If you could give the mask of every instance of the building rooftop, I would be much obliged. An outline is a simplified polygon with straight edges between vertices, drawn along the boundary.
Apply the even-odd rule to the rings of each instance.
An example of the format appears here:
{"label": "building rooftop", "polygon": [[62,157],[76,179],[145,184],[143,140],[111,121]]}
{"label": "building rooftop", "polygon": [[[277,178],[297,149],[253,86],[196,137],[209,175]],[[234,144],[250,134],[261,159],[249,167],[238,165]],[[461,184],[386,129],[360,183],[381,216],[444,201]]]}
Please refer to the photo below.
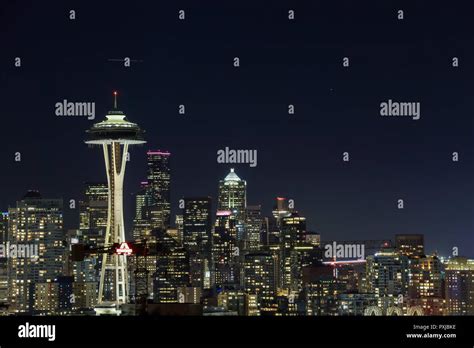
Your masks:
{"label": "building rooftop", "polygon": [[232,169],[231,167],[229,174],[225,177],[224,181],[241,181],[241,180],[235,172],[233,167]]}

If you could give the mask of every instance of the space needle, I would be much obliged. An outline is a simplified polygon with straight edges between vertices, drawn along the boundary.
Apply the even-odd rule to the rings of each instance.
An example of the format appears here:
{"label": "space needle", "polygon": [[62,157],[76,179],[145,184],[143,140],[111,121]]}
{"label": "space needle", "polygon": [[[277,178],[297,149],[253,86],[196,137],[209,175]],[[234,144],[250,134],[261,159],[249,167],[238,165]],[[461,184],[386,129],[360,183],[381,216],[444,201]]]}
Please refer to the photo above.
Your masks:
{"label": "space needle", "polygon": [[[143,137],[144,131],[136,124],[128,121],[125,114],[117,109],[117,92],[114,90],[114,109],[108,112],[105,120],[94,124],[87,132],[86,144],[102,146],[108,183],[108,214],[105,241],[105,246],[111,246],[115,243],[125,243],[125,236],[123,210],[123,184],[129,146],[146,143]],[[96,310],[96,314],[107,313],[119,313],[121,304],[127,303],[129,291],[128,287],[127,260],[125,255],[103,253],[102,258],[98,298]]]}

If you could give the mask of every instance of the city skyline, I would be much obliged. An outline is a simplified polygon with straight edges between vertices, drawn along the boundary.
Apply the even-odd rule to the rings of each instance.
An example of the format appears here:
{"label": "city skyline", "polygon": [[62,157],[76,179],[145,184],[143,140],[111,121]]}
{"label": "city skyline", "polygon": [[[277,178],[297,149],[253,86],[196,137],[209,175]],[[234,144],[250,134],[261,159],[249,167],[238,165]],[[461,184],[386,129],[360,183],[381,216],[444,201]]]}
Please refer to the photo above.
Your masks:
{"label": "city skyline", "polygon": [[[393,233],[385,232],[377,235],[373,238],[367,238],[364,234],[358,235],[352,235],[344,238],[339,237],[339,240],[389,239],[396,234],[405,233],[420,233],[427,236],[427,245],[432,245],[430,250],[444,256],[449,256],[452,251],[452,247],[459,247],[460,243],[453,244],[451,248],[447,247],[443,249],[437,244],[429,238],[430,234],[417,231],[411,231],[407,232],[401,231],[396,231]],[[125,210],[125,222],[127,239],[132,239],[133,219],[133,215],[134,205],[133,198],[138,191],[136,183],[133,188],[125,186],[125,193],[128,197],[127,201],[127,206]],[[69,209],[65,208],[65,225],[69,228],[77,228],[79,221],[79,212],[77,208]],[[250,204],[257,204],[266,207],[265,211],[268,216],[271,212],[276,199],[280,195],[275,195],[272,197],[268,197],[261,201],[250,202]],[[173,196],[175,204],[171,209],[172,213],[171,217],[172,225],[174,225],[174,217],[178,214],[179,210],[179,200],[187,196],[196,196],[196,194],[190,194],[178,198]],[[45,197],[53,199],[59,198],[67,201],[66,197],[58,197],[53,194],[44,195],[44,191],[35,187],[18,195],[17,201],[30,190],[34,191],[38,191]],[[326,240],[337,240],[338,237],[327,234],[321,229],[310,228],[308,229],[319,234]],[[86,180],[80,183],[78,191],[81,191],[83,186],[89,182],[106,183],[106,180],[102,181],[98,178],[91,180]],[[227,167],[232,170],[239,165],[234,164],[227,165],[221,167]],[[311,216],[311,213],[307,213],[304,208],[297,209],[307,216]],[[464,256],[472,257],[473,252],[468,249]],[[78,197],[70,198],[78,202],[82,199],[82,193]],[[317,226],[317,223],[308,219],[309,226]],[[218,209],[215,201],[212,208],[214,212]],[[219,179],[216,179],[216,183],[214,191],[217,191]],[[166,150],[158,150],[146,150],[146,152],[153,151],[168,151]],[[208,194],[216,200],[217,195]],[[1,210],[4,211],[4,213],[11,204]],[[292,199],[291,195],[284,198]],[[202,190],[198,192],[206,193]],[[465,247],[460,250],[466,250]],[[250,183],[250,188],[253,186]],[[129,185],[134,183],[127,183]]]}
{"label": "city skyline", "polygon": [[205,345],[341,345],[472,345],[474,312],[474,55],[474,2],[395,1],[255,0],[218,1],[212,0],[144,1],[99,0],[31,1],[0,1],[0,110],[2,129],[0,140],[0,347],[53,344],[78,346]]}
{"label": "city skyline", "polygon": [[[398,234],[393,241],[334,241],[331,254],[327,255],[329,243],[306,229],[306,218],[293,209],[292,202],[278,196],[270,218],[261,215],[260,206],[246,205],[247,184],[232,168],[226,177],[220,181],[217,212],[211,210],[211,197],[185,197],[182,208],[183,225],[175,228],[164,227],[162,214],[153,214],[143,218],[151,223],[128,245],[104,243],[109,226],[110,212],[102,197],[114,197],[106,184],[90,183],[85,188],[90,199],[80,203],[81,225],[79,229],[67,231],[66,240],[58,234],[63,232],[62,199],[48,199],[31,190],[5,217],[9,225],[1,224],[0,237],[6,230],[9,244],[40,240],[41,259],[31,259],[26,263],[18,263],[21,257],[8,262],[10,307],[19,312],[67,315],[77,312],[90,315],[91,306],[99,313],[108,313],[94,297],[97,274],[92,265],[100,261],[99,254],[112,248],[127,250],[132,246],[129,271],[132,279],[129,284],[134,294],[121,303],[121,313],[136,316],[141,296],[150,296],[150,291],[141,284],[152,284],[153,303],[147,305],[165,312],[167,304],[182,303],[181,315],[299,315],[472,315],[472,301],[468,300],[474,267],[474,261],[459,256],[447,259],[433,255],[425,250],[425,237],[421,234]],[[151,172],[166,181],[170,178],[167,166],[158,166],[161,161],[168,163],[170,152],[147,151],[148,156],[158,155],[157,162],[148,166],[160,170]],[[166,210],[159,200],[145,200],[141,208],[156,207]],[[151,245],[146,257],[139,250],[142,238],[148,238]],[[78,258],[74,245],[92,251]],[[16,284],[23,276],[37,281],[22,285]],[[137,272],[140,266],[149,269],[151,274]],[[217,296],[218,307],[211,306],[213,296]],[[204,313],[195,306],[200,303],[204,306]],[[258,239],[253,237],[256,221]],[[65,248],[72,245],[72,257]],[[151,190],[147,194],[154,198],[156,191]],[[247,304],[240,309],[239,300]],[[158,185],[158,192],[167,185]],[[71,296],[78,296],[76,300],[70,301]]]}
{"label": "city skyline", "polygon": [[[179,200],[180,214],[176,213],[173,225],[171,212],[172,152],[164,150],[147,149],[146,181],[139,181],[140,189],[135,195],[133,229],[126,234],[123,213],[123,183],[126,164],[130,160],[129,145],[145,144],[144,131],[128,120],[123,112],[117,110],[117,91],[114,91],[114,110],[108,112],[105,120],[94,124],[87,132],[86,144],[102,145],[108,183],[85,183],[84,194],[78,202],[80,225],[65,231],[63,209],[76,209],[76,200],[70,200],[63,206],[64,198],[48,201],[37,191],[31,191],[2,217],[1,242],[6,243],[40,243],[41,254],[22,262],[22,256],[11,258],[6,264],[8,271],[2,275],[1,289],[2,299],[11,313],[71,315],[140,315],[153,313],[187,315],[297,316],[306,315],[473,315],[473,306],[471,298],[474,264],[455,246],[448,257],[425,250],[425,234],[396,234],[394,239],[362,240],[358,238],[338,241],[321,237],[321,232],[308,229],[307,219],[293,199],[277,196],[271,215],[262,212],[262,204],[248,203],[248,185],[231,166],[227,175],[218,181],[218,197],[186,195]],[[245,162],[255,168],[257,161],[257,150],[231,150],[227,147],[217,152],[217,162],[225,165]],[[398,209],[404,209],[404,200],[398,200]]]}
{"label": "city skyline", "polygon": [[[57,199],[65,201],[64,206],[65,224],[70,228],[78,228],[80,213],[78,208],[67,209],[67,200],[63,197],[55,197],[51,195],[44,195],[42,191],[36,188],[28,190],[18,197],[17,201],[30,192],[36,191],[44,197],[50,199]],[[342,241],[351,240],[392,240],[396,234],[403,234],[403,230],[393,234],[384,233],[377,236],[377,238],[369,238],[354,236],[347,238],[343,238],[337,239],[330,235],[326,235],[323,231],[309,228],[308,231],[319,234],[322,241],[329,241],[338,240]],[[133,208],[129,207],[125,215],[126,237],[128,241],[134,240],[133,233],[133,212],[135,208],[135,202],[132,202]],[[446,254],[441,253],[434,243],[427,238],[427,242],[434,245],[434,248],[429,250],[428,254],[435,253],[444,257],[450,257],[453,250],[450,248]],[[277,195],[268,199],[266,206],[273,208],[268,210],[263,214],[269,216],[276,205]],[[107,181],[93,180],[81,182],[81,190],[89,184],[94,183],[107,185]],[[181,209],[177,208],[171,210],[174,212],[170,217],[172,222],[168,227],[175,227],[175,219]],[[217,196],[207,195],[213,200],[212,209],[214,216],[218,210],[217,203]],[[171,153],[166,150],[157,149],[153,150],[149,149],[146,153],[153,152],[160,152],[164,151],[171,156]],[[135,193],[129,192],[132,201],[140,191],[134,189]],[[235,169],[235,165],[229,165],[229,173],[233,174]],[[187,195],[175,200],[179,206],[179,200],[197,195]],[[82,193],[77,199],[74,199],[74,203],[79,202],[84,198]],[[251,202],[251,205],[257,205],[262,206],[262,202]],[[294,209],[305,215],[304,209]],[[461,251],[461,256],[471,257],[471,254],[463,254]],[[69,220],[77,220],[77,223],[73,223]],[[140,184],[146,183],[141,180]],[[291,196],[284,199],[291,199]],[[2,211],[7,212],[8,208]],[[424,233],[414,233],[425,235]],[[71,215],[75,216],[71,219]],[[273,201],[269,204],[268,201]],[[455,244],[453,247],[457,247],[459,249]]]}

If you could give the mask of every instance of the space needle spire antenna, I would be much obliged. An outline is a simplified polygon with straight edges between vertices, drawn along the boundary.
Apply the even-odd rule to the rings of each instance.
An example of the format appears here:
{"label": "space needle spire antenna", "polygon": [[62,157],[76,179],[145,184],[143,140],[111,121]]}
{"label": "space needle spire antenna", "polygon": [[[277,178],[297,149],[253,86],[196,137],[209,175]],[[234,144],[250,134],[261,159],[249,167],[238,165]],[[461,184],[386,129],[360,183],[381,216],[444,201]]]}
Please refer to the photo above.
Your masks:
{"label": "space needle spire antenna", "polygon": [[113,92],[114,98],[114,109],[117,110],[117,98],[118,92],[116,91]]}

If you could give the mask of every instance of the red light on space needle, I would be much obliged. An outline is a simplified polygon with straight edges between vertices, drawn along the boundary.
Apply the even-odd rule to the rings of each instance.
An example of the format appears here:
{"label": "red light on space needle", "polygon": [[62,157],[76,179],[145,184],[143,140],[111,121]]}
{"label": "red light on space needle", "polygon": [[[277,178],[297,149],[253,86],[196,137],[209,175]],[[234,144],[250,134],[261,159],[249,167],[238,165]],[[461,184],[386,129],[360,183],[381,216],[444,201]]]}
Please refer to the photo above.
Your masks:
{"label": "red light on space needle", "polygon": [[113,91],[114,99],[114,109],[117,109],[117,97],[118,93],[117,91]]}
{"label": "red light on space needle", "polygon": [[123,242],[120,245],[120,247],[116,248],[116,254],[120,255],[124,255],[127,256],[131,255],[133,251],[128,244],[129,243]]}

